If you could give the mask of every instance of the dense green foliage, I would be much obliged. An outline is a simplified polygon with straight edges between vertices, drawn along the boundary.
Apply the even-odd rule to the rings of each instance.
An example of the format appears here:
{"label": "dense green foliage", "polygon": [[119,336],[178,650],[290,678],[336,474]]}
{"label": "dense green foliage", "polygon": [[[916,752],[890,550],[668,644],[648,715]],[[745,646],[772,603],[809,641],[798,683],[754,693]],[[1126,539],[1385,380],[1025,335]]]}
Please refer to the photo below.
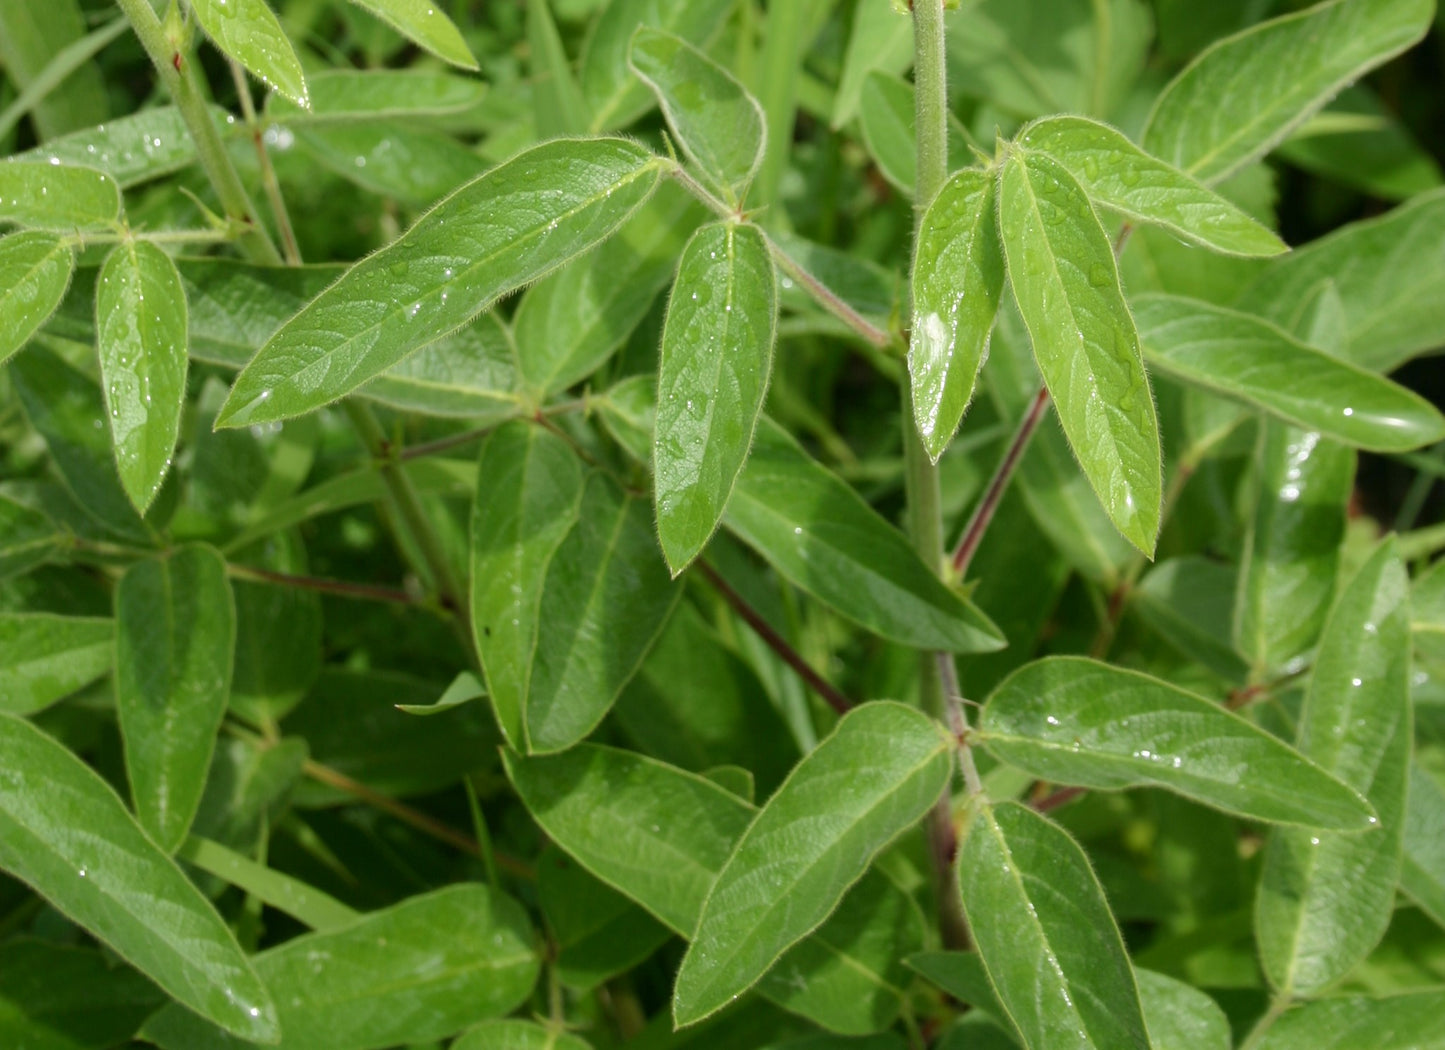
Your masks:
{"label": "dense green foliage", "polygon": [[0,4],[0,1048],[56,1050],[278,1046],[299,1050],[848,1050],[1445,1049],[1445,571],[1433,486],[1445,473],[1445,423],[1419,359],[1445,345],[1445,178],[1437,165],[1441,37],[1432,0],[354,0],[26,0]]}

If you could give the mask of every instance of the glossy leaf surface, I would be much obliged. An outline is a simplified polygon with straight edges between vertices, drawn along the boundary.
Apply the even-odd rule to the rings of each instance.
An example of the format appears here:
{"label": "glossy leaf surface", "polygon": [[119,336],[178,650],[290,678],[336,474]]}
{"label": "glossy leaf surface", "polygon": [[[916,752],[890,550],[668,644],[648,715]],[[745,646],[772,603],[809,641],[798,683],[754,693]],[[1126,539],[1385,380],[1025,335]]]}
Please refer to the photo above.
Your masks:
{"label": "glossy leaf surface", "polygon": [[685,153],[734,200],[743,198],[762,161],[767,133],[761,106],[734,77],[705,54],[673,34],[643,27],[631,38],[630,65],[657,96],[667,122]]}
{"label": "glossy leaf surface", "polygon": [[694,235],[683,252],[663,331],[654,443],[655,511],[661,545],[673,574],[680,573],[705,546],[724,513],[747,458],[767,390],[776,335],[776,280],[764,235],[752,225],[724,222],[705,226]]}
{"label": "glossy leaf surface", "polygon": [[1150,1048],[1132,967],[1102,889],[1081,848],[1066,832],[1045,818],[1014,802],[993,806],[975,803],[959,847],[958,878],[965,912],[988,975],[1005,1010],[1031,1050],[1059,1048]]}
{"label": "glossy leaf surface", "polygon": [[1076,657],[1055,657],[1029,663],[1000,684],[986,702],[978,734],[992,754],[1045,780],[1105,789],[1149,785],[1166,788],[1221,809],[1262,820],[1353,830],[1369,827],[1374,815],[1362,796],[1278,740],[1215,703],[1149,676]]}
{"label": "glossy leaf surface", "polygon": [[599,139],[548,143],[528,151],[465,186],[433,208],[396,242],[357,264],[277,332],[239,375],[217,423],[234,426],[287,418],[327,404],[389,368],[420,347],[470,320],[502,295],[538,277],[609,236],[653,192],[662,162],[628,141]]}
{"label": "glossy leaf surface", "polygon": [[1428,0],[1335,0],[1258,25],[1212,45],[1179,74],[1156,101],[1143,137],[1145,149],[1208,183],[1219,181],[1270,150],[1336,94],[1340,88],[1414,43],[1427,30],[1434,5]]}
{"label": "glossy leaf surface", "polygon": [[1272,232],[1227,199],[1206,188],[1194,178],[1143,151],[1119,131],[1103,123],[1076,116],[1056,116],[1030,124],[1018,137],[1022,145],[1047,152],[1066,167],[1094,202],[1133,221],[1161,226],[1178,236],[1221,252],[1250,256],[1270,256],[1286,251],[1286,245]]}
{"label": "glossy leaf surface", "polygon": [[428,51],[448,62],[466,69],[478,69],[477,63],[461,33],[443,9],[430,0],[352,0]]}
{"label": "glossy leaf surface", "polygon": [[[337,929],[303,935],[255,956],[256,969],[275,996],[281,1021],[281,1050],[369,1050],[414,1040],[436,1040],[484,1019],[505,1015],[526,1000],[540,970],[532,930],[519,903],[480,884],[465,883],[410,898]],[[144,1035],[166,1050],[217,1046],[219,1034],[193,1014],[173,1005],[146,1021]]]}
{"label": "glossy leaf surface", "polygon": [[1255,458],[1258,482],[1256,503],[1251,514],[1239,579],[1234,619],[1234,644],[1256,670],[1279,669],[1312,645],[1320,633],[1334,597],[1342,541],[1346,531],[1347,507],[1353,491],[1356,457],[1352,451],[1309,432],[1271,423],[1262,428]]}
{"label": "glossy leaf surface", "polygon": [[219,915],[173,862],[152,843],[107,783],[57,742],[18,718],[0,714],[0,867],[31,885],[63,913],[105,943],[182,1004],[241,1037],[271,1043],[280,1035],[276,1010],[267,991]]}
{"label": "glossy leaf surface", "polygon": [[61,302],[69,285],[74,266],[73,250],[56,236],[38,232],[20,232],[0,239],[0,362],[4,361],[21,348],[50,317]]}
{"label": "glossy leaf surface", "polygon": [[840,721],[833,734],[807,755],[750,824],[708,893],[694,937],[678,973],[673,1002],[674,1018],[680,1026],[698,1022],[753,985],[789,947],[819,925],[883,847],[920,819],[945,788],[952,770],[951,742],[941,726],[912,709],[892,703],[872,703],[853,710]]}
{"label": "glossy leaf surface", "polygon": [[1445,993],[1433,989],[1411,993],[1376,997],[1354,995],[1324,999],[1302,1005],[1286,1013],[1271,1027],[1258,1044],[1259,1050],[1344,1050],[1359,1046],[1368,1046],[1375,1050],[1439,1050],[1445,1046],[1445,1035],[1440,1024],[1441,1011],[1445,1011]]}
{"label": "glossy leaf surface", "polygon": [[108,672],[114,661],[114,623],[108,619],[87,617],[68,617],[45,613],[0,613],[0,711],[23,715],[37,711],[85,686]]}
{"label": "glossy leaf surface", "polygon": [[224,562],[212,548],[187,546],[165,558],[136,563],[123,577],[116,592],[116,701],[125,748],[127,773],[139,821],[163,849],[174,851],[184,839],[201,798],[217,731],[227,706],[235,641],[235,610]]}
{"label": "glossy leaf surface", "polygon": [[1161,498],[1161,457],[1157,419],[1132,317],[1125,303],[1109,239],[1078,183],[1055,161],[1043,154],[1014,152],[1004,162],[1000,183],[1000,231],[1014,295],[1032,343],[1036,359],[1074,453],[1106,511],[1123,536],[1146,554],[1152,554],[1159,526]]}
{"label": "glossy leaf surface", "polygon": [[10,161],[0,164],[0,222],[14,222],[23,226],[65,233],[87,228],[110,227],[119,218],[121,205],[120,188],[111,177],[93,168],[31,161]]}
{"label": "glossy leaf surface", "polygon": [[101,268],[96,301],[96,323],[102,379],[120,479],[132,503],[143,513],[155,497],[169,469],[176,444],[184,402],[187,365],[187,318],[185,294],[174,262],[155,245],[139,240],[118,245]]}
{"label": "glossy leaf surface", "polygon": [[1379,818],[1365,833],[1354,835],[1279,828],[1267,844],[1255,916],[1257,937],[1264,971],[1274,986],[1294,994],[1312,994],[1345,975],[1372,950],[1389,925],[1399,873],[1412,731],[1409,690],[1409,631],[1408,581],[1391,539],[1385,542],[1347,585],[1333,609],[1323,635],[1300,720],[1298,743],[1300,750],[1369,799]]}
{"label": "glossy leaf surface", "polygon": [[861,500],[852,488],[806,454],[784,430],[764,418],[759,428],[754,447],[736,488],[724,524],[771,563],[786,578],[844,616],[882,636],[906,645],[962,652],[992,651],[1004,642],[996,627],[977,609],[951,591],[919,559],[904,537]]}
{"label": "glossy leaf surface", "polygon": [[1245,401],[1283,420],[1346,444],[1374,451],[1402,451],[1438,441],[1445,433],[1445,418],[1423,397],[1382,377],[1303,344],[1283,330],[1251,316],[1183,297],[1148,295],[1131,302],[1147,361],[1160,371],[1188,383]]}
{"label": "glossy leaf surface", "polygon": [[935,462],[952,438],[972,397],[977,373],[986,358],[1004,281],[1004,264],[996,226],[997,207],[993,180],[983,171],[967,169],[952,176],[929,205],[920,223],[913,273],[913,315],[908,354],[914,419],[926,449]]}
{"label": "glossy leaf surface", "polygon": [[[172,106],[157,106],[129,116],[116,118],[96,127],[79,130],[49,140],[31,150],[18,155],[19,159],[90,167],[107,174],[124,189],[186,167],[195,161],[195,149],[179,111]],[[225,113],[218,106],[210,110],[213,122],[225,122]]]}
{"label": "glossy leaf surface", "polygon": [[304,108],[308,103],[305,79],[300,62],[280,22],[265,0],[188,0],[188,6],[207,35],[221,51],[241,65],[263,82]]}

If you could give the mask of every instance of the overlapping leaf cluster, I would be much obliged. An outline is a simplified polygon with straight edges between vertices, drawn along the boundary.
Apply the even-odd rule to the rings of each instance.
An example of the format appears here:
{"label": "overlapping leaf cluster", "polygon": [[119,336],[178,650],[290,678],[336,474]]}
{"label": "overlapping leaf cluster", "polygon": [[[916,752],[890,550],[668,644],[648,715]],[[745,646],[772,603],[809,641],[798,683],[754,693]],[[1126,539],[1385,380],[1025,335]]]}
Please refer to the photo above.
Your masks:
{"label": "overlapping leaf cluster", "polygon": [[[0,1043],[64,1047],[276,1045],[308,1050],[668,1047],[1202,1047],[1437,1046],[1445,978],[1435,961],[1445,920],[1445,810],[1435,676],[1445,649],[1445,572],[1423,569],[1439,529],[1383,537],[1349,518],[1359,449],[1437,473],[1445,416],[1384,372],[1444,342],[1441,177],[1366,88],[1335,94],[1422,38],[1435,11],[1429,0],[1333,0],[1273,18],[1240,1],[1206,17],[1170,0],[973,0],[944,18],[942,1],[736,4],[712,0],[531,0],[486,14],[414,0],[269,5],[262,0],[121,1],[122,20],[86,32],[85,3],[0,10],[0,141],[22,126],[27,149],[0,163],[0,422],[10,443],[0,510]],[[1342,164],[1368,192],[1407,203],[1290,252],[1270,212],[1268,155],[1329,172],[1332,136],[1383,135],[1411,164]],[[130,28],[167,97],[116,119],[88,61]],[[946,565],[921,538],[942,530],[941,502],[967,522]],[[1161,89],[1141,76],[1157,29],[1158,60],[1183,66]],[[203,53],[231,66],[233,94],[207,82]],[[920,58],[944,44],[952,95]]]}

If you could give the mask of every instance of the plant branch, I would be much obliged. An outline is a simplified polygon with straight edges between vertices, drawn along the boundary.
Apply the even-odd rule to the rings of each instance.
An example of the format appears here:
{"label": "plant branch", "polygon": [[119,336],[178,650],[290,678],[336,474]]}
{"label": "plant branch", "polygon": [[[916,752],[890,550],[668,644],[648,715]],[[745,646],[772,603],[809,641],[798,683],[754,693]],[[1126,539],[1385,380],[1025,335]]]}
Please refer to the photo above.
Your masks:
{"label": "plant branch", "polygon": [[255,582],[276,584],[306,590],[360,599],[409,605],[419,604],[416,597],[401,589],[278,572],[235,563],[227,563],[228,574],[233,578]]}
{"label": "plant branch", "polygon": [[873,324],[793,258],[765,232],[765,238],[775,263],[792,278],[822,307],[845,324],[849,329],[874,347],[883,348],[893,343],[893,337],[889,333]]}
{"label": "plant branch", "polygon": [[258,119],[244,70],[233,58],[228,61],[247,129],[251,137],[258,157],[263,185],[281,240],[285,261],[288,266],[302,265],[300,250],[274,167],[264,140],[264,130]]}
{"label": "plant branch", "polygon": [[194,63],[167,35],[149,0],[117,0],[181,115],[196,149],[198,159],[218,197],[226,216],[241,229],[238,245],[251,261],[272,264],[281,263],[281,257],[266,231],[259,222],[239,175],[227,152],[204,99],[196,86]]}
{"label": "plant branch", "polygon": [[732,588],[716,569],[706,562],[698,561],[695,567],[733,609],[785,663],[795,671],[813,691],[841,715],[855,706],[854,702],[841,693],[808,664],[792,645],[777,632],[739,593]]}
{"label": "plant branch", "polygon": [[1049,397],[1047,388],[1041,385],[1025,413],[981,500],[966,526],[952,555],[952,569],[959,578],[963,578],[991,523],[1008,485],[1017,469],[1036,429],[1046,413]]}

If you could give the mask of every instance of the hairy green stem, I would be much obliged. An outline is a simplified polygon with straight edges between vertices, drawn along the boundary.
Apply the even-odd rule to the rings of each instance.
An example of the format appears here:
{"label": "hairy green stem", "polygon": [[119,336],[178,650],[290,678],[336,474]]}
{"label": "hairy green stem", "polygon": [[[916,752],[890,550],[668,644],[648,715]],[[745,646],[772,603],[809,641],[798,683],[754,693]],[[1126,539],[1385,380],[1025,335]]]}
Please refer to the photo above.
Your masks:
{"label": "hairy green stem", "polygon": [[237,245],[251,261],[279,265],[281,257],[257,215],[196,83],[191,55],[180,50],[173,44],[148,0],[117,0],[180,113],[195,146],[198,159],[218,197],[225,215],[242,230]]}
{"label": "hairy green stem", "polygon": [[276,173],[264,140],[264,129],[257,116],[244,69],[233,58],[229,63],[247,129],[252,139],[258,158],[263,184],[282,243],[283,253],[287,266],[300,266],[302,261],[299,247]]}

